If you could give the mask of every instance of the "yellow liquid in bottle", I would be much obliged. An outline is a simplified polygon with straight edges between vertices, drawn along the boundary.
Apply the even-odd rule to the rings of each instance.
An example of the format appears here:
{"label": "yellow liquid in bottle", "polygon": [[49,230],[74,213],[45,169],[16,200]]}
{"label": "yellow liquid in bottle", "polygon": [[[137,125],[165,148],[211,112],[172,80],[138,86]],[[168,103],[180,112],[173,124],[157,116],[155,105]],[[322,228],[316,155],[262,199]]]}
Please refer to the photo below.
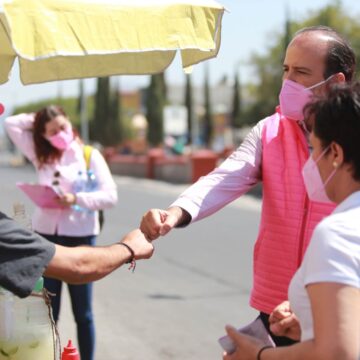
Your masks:
{"label": "yellow liquid in bottle", "polygon": [[12,339],[8,341],[0,341],[0,360],[53,360],[54,358],[53,338],[50,329],[47,333],[34,335],[31,339]]}

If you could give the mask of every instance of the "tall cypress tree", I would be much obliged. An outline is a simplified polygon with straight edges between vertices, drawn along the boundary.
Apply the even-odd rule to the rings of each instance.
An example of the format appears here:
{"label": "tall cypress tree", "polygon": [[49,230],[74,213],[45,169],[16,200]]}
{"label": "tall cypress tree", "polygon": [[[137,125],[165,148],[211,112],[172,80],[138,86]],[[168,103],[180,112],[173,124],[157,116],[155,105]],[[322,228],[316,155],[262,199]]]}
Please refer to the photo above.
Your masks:
{"label": "tall cypress tree", "polygon": [[94,140],[99,141],[102,145],[111,146],[119,144],[122,140],[121,115],[121,101],[119,89],[119,84],[117,83],[115,87],[111,86],[111,81],[109,77],[98,78],[97,85],[97,91],[95,97],[94,118],[92,131]]}
{"label": "tall cypress tree", "polygon": [[87,101],[84,86],[85,79],[80,79],[79,82],[79,94],[77,108],[77,113],[79,117],[80,121],[80,132],[82,140],[86,143],[89,142],[89,123],[87,113]]}
{"label": "tall cypress tree", "polygon": [[242,110],[241,96],[239,78],[237,71],[235,71],[234,85],[233,92],[232,112],[231,113],[231,124],[232,128],[239,128],[243,126],[244,124],[242,120],[241,114]]}
{"label": "tall cypress tree", "polygon": [[150,83],[147,89],[146,94],[146,107],[147,111],[146,114],[148,122],[148,130],[147,135],[149,144],[152,146],[158,146],[162,144],[164,135],[163,118],[163,109],[165,105],[166,99],[166,88],[164,74],[163,73],[159,74],[151,75]]}
{"label": "tall cypress tree", "polygon": [[209,77],[209,73],[207,64],[205,64],[205,70],[204,91],[204,104],[205,110],[203,122],[203,136],[205,144],[209,147],[210,146],[213,134],[213,125],[212,112],[211,105],[210,92]]}
{"label": "tall cypress tree", "polygon": [[107,139],[106,130],[109,126],[109,109],[110,87],[110,77],[102,77],[97,79],[97,90],[95,95],[94,114],[92,132],[92,138],[97,141],[104,145],[108,145]]}
{"label": "tall cypress tree", "polygon": [[187,143],[190,144],[192,143],[193,133],[193,106],[192,91],[191,76],[190,74],[186,74],[185,98],[184,102],[187,110]]}
{"label": "tall cypress tree", "polygon": [[116,79],[116,84],[112,89],[110,93],[109,106],[109,125],[107,133],[108,144],[113,145],[119,144],[123,139],[122,119],[121,102],[120,88],[118,79]]}

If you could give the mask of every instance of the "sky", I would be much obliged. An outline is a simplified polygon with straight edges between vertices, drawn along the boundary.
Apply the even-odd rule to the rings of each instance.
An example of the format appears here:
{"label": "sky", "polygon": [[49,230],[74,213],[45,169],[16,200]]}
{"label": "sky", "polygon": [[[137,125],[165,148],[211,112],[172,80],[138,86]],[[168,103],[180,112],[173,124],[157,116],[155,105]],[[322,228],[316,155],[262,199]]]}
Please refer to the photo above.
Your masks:
{"label": "sky", "polygon": [[[291,19],[295,21],[300,21],[306,18],[311,11],[315,11],[332,2],[332,0],[218,0],[227,10],[224,15],[222,25],[222,39],[219,53],[216,58],[208,61],[211,84],[217,82],[225,75],[232,79],[237,68],[243,81],[249,81],[253,75],[247,65],[247,61],[252,53],[260,53],[265,51],[267,44],[271,43],[272,33],[283,30],[287,10]],[[23,86],[19,80],[18,67],[14,66],[9,82],[0,86],[0,102],[6,106],[6,113],[10,113],[13,107],[37,100],[55,97],[59,95],[66,96],[78,96],[78,80],[69,80],[65,81]],[[149,76],[120,76],[120,87],[124,90],[132,90],[138,87],[148,85]],[[184,76],[178,56],[166,72],[167,83],[180,84],[184,83]],[[352,15],[360,14],[360,0],[342,0],[345,9]],[[202,84],[204,77],[204,64],[198,64],[193,69],[193,84]],[[85,90],[88,95],[93,94],[95,87],[95,79],[87,79],[85,83]]]}

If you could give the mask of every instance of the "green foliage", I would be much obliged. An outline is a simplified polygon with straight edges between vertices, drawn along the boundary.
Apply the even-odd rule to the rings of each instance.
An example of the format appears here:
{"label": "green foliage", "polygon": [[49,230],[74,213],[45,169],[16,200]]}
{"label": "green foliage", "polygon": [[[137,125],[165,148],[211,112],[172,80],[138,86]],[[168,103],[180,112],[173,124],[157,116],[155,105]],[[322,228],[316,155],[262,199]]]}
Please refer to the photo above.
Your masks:
{"label": "green foliage", "polygon": [[91,138],[94,140],[99,142],[104,145],[108,145],[106,135],[106,128],[108,128],[110,124],[109,113],[110,89],[110,77],[97,78],[97,88],[94,100],[94,116],[92,120],[91,133]]}
{"label": "green foliage", "polygon": [[[94,97],[88,97],[86,100],[86,114],[90,114],[95,113],[95,109],[101,116],[93,118],[90,122],[90,139],[93,141],[98,141],[103,145],[118,145],[123,139],[133,137],[130,118],[122,115],[121,106],[121,99],[118,89],[114,89],[107,94],[107,80],[101,82],[100,86],[102,94],[98,91]],[[72,98],[48,99],[19,106],[14,109],[13,114],[36,112],[42,108],[53,104],[60,105],[64,110],[75,128],[80,132],[80,99],[76,97]],[[106,101],[110,102],[106,106]],[[105,106],[103,111],[101,106]],[[97,99],[97,104],[95,99]]]}
{"label": "green foliage", "polygon": [[103,78],[98,78],[97,83],[97,91],[95,95],[94,116],[92,120],[91,133],[91,138],[99,142],[105,146],[109,146],[118,145],[123,139],[123,134],[121,126],[121,117],[122,117],[120,96],[118,87],[112,91],[109,77],[105,77]]}
{"label": "green foliage", "polygon": [[36,112],[45,107],[51,105],[60,105],[64,110],[68,116],[73,125],[78,129],[80,125],[80,121],[77,109],[78,103],[76,98],[62,98],[60,102],[58,98],[48,99],[23,105],[21,106],[15,107],[13,113],[15,114]]}
{"label": "green foliage", "polygon": [[123,135],[121,119],[121,99],[118,86],[111,91],[110,102],[110,114],[111,124],[110,128],[109,139],[112,144],[119,144],[123,139]]}
{"label": "green foliage", "polygon": [[248,87],[249,97],[253,99],[252,103],[245,109],[244,116],[247,123],[256,123],[261,119],[273,113],[275,108],[278,104],[278,95],[281,87],[282,79],[282,63],[285,55],[284,46],[294,34],[298,30],[308,26],[319,25],[323,25],[332,27],[349,40],[357,56],[357,72],[360,68],[360,23],[357,17],[353,17],[346,12],[343,7],[341,1],[335,0],[321,10],[310,12],[304,20],[296,22],[287,19],[283,33],[275,33],[271,35],[273,40],[264,55],[253,54],[250,61],[254,69],[253,73],[257,74],[257,81],[252,84]]}
{"label": "green foliage", "polygon": [[148,130],[147,135],[148,141],[150,145],[155,147],[161,145],[163,142],[164,133],[163,118],[163,109],[166,103],[166,89],[165,82],[164,73],[159,74],[151,75],[150,83],[147,89],[146,94],[146,115],[148,122]]}

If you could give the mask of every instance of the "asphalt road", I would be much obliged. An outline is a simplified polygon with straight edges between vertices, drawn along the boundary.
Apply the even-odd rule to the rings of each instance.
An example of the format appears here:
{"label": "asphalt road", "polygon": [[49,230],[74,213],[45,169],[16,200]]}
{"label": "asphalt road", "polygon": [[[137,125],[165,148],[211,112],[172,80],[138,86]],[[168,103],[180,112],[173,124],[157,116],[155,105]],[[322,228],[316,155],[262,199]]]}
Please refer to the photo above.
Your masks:
{"label": "asphalt road", "polygon": [[[248,302],[252,279],[252,249],[259,221],[260,201],[248,196],[244,196],[211,217],[184,229],[175,230],[165,237],[155,242],[156,249],[152,260],[138,262],[135,273],[131,273],[125,266],[94,285],[94,309],[96,325],[97,347],[96,360],[211,360],[221,359],[222,351],[216,340],[224,334],[224,325],[228,323],[240,327],[256,317],[256,312],[249,307]],[[116,207],[105,212],[105,226],[98,240],[99,245],[116,241],[129,231],[138,226],[142,214],[151,207],[166,208],[186,186],[116,176],[119,194],[119,201]],[[0,163],[0,181],[1,211],[12,214],[12,204],[16,201],[24,202],[30,215],[34,207],[15,186],[16,181],[36,181],[35,172],[30,166],[12,167],[3,159]],[[64,292],[59,328],[63,346],[70,338],[76,341],[75,329],[67,292]]]}

